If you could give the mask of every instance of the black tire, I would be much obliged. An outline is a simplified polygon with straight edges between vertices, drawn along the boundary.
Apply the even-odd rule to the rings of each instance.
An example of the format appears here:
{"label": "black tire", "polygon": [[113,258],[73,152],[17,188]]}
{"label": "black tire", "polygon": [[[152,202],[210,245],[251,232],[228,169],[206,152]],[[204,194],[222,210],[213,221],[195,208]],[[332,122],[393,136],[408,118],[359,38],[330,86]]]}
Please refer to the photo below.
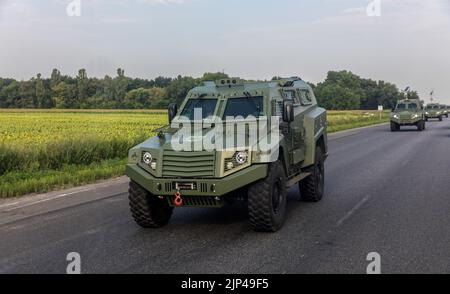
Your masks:
{"label": "black tire", "polygon": [[443,121],[443,117],[441,116],[439,116],[439,121]]}
{"label": "black tire", "polygon": [[399,130],[400,128],[400,127],[397,123],[391,122],[390,124],[391,132],[394,132]]}
{"label": "black tire", "polygon": [[425,120],[427,123],[429,119],[427,116]]}
{"label": "black tire", "polygon": [[164,200],[153,195],[136,183],[130,180],[129,189],[129,202],[132,215],[136,223],[143,228],[159,228],[168,224],[173,212],[173,208]]}
{"label": "black tire", "polygon": [[304,179],[299,183],[299,188],[302,201],[311,202],[318,202],[322,200],[324,193],[325,172],[324,163],[324,159],[322,150],[320,147],[316,147],[316,152],[315,161],[314,165],[307,169],[306,171],[312,174]]}
{"label": "black tire", "polygon": [[419,121],[417,125],[418,131],[424,131],[425,129],[425,122],[423,121]]}
{"label": "black tire", "polygon": [[286,182],[286,177],[284,167],[281,161],[278,161],[271,164],[268,169],[268,176],[264,179],[250,185],[248,189],[248,208],[250,225],[253,230],[260,232],[276,232],[281,228],[285,220],[286,214],[287,193]]}

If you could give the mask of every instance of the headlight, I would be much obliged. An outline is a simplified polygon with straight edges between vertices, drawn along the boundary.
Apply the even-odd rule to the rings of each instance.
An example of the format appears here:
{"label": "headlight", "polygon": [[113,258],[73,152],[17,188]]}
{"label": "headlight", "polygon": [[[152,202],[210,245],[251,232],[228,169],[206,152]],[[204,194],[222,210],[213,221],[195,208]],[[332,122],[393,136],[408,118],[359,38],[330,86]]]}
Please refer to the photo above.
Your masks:
{"label": "headlight", "polygon": [[157,166],[157,165],[156,161],[152,161],[150,165],[151,169],[156,170]]}
{"label": "headlight", "polygon": [[395,114],[392,116],[396,119],[398,119],[400,117],[396,114]]}
{"label": "headlight", "polygon": [[236,152],[233,156],[229,158],[225,158],[225,163],[224,168],[226,172],[243,165],[249,162],[249,157],[248,152],[244,151],[240,151],[242,152]]}
{"label": "headlight", "polygon": [[411,117],[414,119],[419,117],[419,115],[417,114],[415,114]]}
{"label": "headlight", "polygon": [[143,155],[142,159],[145,164],[149,165],[151,164],[153,159],[151,154],[149,152],[145,152]]}
{"label": "headlight", "polygon": [[235,157],[236,159],[237,164],[242,165],[246,163],[248,159],[248,155],[247,152],[238,152]]}
{"label": "headlight", "polygon": [[429,115],[429,112],[426,112],[426,115]]}

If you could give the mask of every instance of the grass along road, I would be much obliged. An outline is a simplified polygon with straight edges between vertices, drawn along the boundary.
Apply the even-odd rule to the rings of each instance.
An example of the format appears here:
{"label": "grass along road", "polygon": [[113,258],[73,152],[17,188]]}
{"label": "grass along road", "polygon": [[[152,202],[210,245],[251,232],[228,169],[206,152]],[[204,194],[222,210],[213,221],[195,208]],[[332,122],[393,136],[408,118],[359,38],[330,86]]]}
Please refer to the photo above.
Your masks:
{"label": "grass along road", "polygon": [[[166,110],[11,110],[0,109],[0,198],[19,196],[31,193],[39,193],[86,184],[113,177],[123,175],[126,159],[126,155],[129,148],[154,135],[152,131],[168,123]],[[328,111],[328,129],[329,133],[387,122],[389,117],[388,111],[383,113],[380,120],[378,111]]]}

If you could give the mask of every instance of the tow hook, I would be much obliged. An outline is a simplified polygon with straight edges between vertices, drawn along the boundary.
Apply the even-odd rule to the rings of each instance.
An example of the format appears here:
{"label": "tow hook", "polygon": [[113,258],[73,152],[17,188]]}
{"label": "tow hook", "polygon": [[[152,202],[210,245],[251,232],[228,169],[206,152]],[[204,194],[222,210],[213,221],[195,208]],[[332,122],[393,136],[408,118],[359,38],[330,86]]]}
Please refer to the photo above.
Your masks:
{"label": "tow hook", "polygon": [[174,205],[177,207],[178,207],[182,206],[183,202],[183,200],[181,196],[180,192],[177,192],[175,195]]}

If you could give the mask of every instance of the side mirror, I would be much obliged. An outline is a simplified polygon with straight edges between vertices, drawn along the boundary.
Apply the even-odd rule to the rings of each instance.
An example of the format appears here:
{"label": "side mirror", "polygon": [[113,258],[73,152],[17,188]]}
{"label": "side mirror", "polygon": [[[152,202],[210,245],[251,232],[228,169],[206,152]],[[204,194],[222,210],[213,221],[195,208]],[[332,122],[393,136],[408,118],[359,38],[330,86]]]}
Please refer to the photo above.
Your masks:
{"label": "side mirror", "polygon": [[174,103],[173,103],[169,105],[168,110],[168,115],[169,123],[170,125],[177,114],[178,110],[178,109],[177,105]]}
{"label": "side mirror", "polygon": [[289,123],[294,121],[294,105],[292,100],[290,99],[287,99],[283,100],[283,121]]}

